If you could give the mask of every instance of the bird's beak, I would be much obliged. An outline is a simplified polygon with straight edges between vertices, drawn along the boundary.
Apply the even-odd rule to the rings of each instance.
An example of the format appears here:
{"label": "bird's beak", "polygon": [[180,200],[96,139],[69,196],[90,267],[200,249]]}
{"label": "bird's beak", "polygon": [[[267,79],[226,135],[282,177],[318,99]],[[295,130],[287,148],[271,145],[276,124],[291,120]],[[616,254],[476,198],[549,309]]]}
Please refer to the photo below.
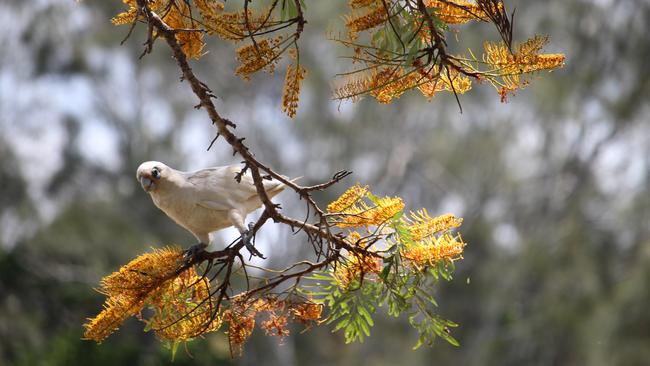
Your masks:
{"label": "bird's beak", "polygon": [[155,186],[155,185],[154,181],[149,178],[150,177],[143,176],[140,178],[140,182],[142,186],[142,187],[146,192],[150,192]]}

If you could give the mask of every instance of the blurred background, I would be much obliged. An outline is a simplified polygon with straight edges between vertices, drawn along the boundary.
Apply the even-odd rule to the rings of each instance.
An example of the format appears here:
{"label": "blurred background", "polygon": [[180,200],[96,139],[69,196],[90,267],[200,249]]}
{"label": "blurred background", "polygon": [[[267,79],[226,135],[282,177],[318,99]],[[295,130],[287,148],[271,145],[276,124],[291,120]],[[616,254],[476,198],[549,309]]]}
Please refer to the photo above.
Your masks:
{"label": "blurred background", "polygon": [[[410,210],[425,207],[433,214],[451,212],[464,217],[465,259],[457,263],[456,280],[438,286],[439,314],[460,324],[453,333],[462,345],[456,348],[441,341],[433,347],[410,351],[418,336],[403,319],[387,318],[380,309],[371,337],[363,344],[344,345],[343,336],[324,326],[301,335],[298,326],[281,344],[256,329],[241,358],[231,359],[224,333],[214,334],[180,349],[173,364],[296,365],[647,365],[650,361],[650,66],[650,3],[646,0],[599,0],[505,1],[517,10],[515,38],[522,41],[537,33],[552,36],[546,51],[567,54],[566,68],[540,77],[506,103],[486,84],[461,97],[462,115],[452,95],[440,95],[429,102],[413,91],[390,105],[380,105],[370,98],[351,105],[330,100],[332,75],[347,68],[343,50],[325,39],[325,33],[347,10],[345,1],[307,1],[308,30],[301,40],[301,59],[309,69],[297,118],[289,121],[279,110],[284,73],[258,75],[248,84],[232,75],[236,65],[232,45],[214,39],[195,71],[217,93],[220,112],[238,124],[237,130],[260,159],[288,176],[302,175],[306,184],[321,182],[340,169],[351,169],[355,175],[317,198],[324,204],[357,181],[370,185],[377,194],[403,196]],[[135,170],[141,161],[156,159],[185,170],[240,161],[221,139],[210,152],[205,151],[215,133],[203,111],[192,109],[196,102],[163,43],[156,44],[153,54],[138,61],[144,36],[142,26],[120,47],[129,27],[113,27],[108,20],[123,8],[120,1],[3,0],[0,9],[0,365],[152,365],[172,363],[169,351],[132,319],[101,345],[81,340],[83,322],[100,310],[103,297],[94,291],[100,278],[149,248],[174,243],[189,247],[195,240],[157,210],[135,180]],[[311,248],[282,228],[267,224],[258,241],[274,267],[308,255]],[[499,40],[496,31],[488,24],[473,24],[460,35],[462,43],[480,47],[481,38]],[[304,207],[286,192],[279,198],[288,213],[300,218]],[[238,236],[228,229],[216,238],[217,248]]]}

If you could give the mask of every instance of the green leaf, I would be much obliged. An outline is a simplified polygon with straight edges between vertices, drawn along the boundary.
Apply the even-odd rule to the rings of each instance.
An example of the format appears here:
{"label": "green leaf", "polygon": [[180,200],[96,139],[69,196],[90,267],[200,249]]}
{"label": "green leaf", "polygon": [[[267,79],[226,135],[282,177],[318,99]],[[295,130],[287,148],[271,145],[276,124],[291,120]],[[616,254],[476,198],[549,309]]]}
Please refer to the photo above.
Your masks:
{"label": "green leaf", "polygon": [[[365,322],[361,321],[358,323],[366,336],[370,336],[370,332],[369,327]],[[361,343],[364,340],[362,336],[360,335],[359,339]]]}
{"label": "green leaf", "polygon": [[287,10],[288,19],[292,19],[297,17],[298,15],[298,11],[295,2],[292,0],[286,0],[285,3]]}
{"label": "green leaf", "polygon": [[335,332],[343,328],[348,326],[349,324],[349,318],[344,318],[346,319],[341,320],[335,327],[332,331],[333,332]]}
{"label": "green leaf", "polygon": [[421,335],[416,343],[412,348],[412,350],[416,350],[421,347],[424,343],[425,337],[424,335]]}
{"label": "green leaf", "polygon": [[362,306],[361,306],[357,308],[359,312],[363,317],[368,324],[368,325],[373,326],[374,326],[374,322],[370,314],[366,308]]}
{"label": "green leaf", "polygon": [[420,49],[419,45],[417,44],[415,44],[410,47],[410,48],[407,55],[406,61],[405,61],[408,66],[412,65],[417,53]]}
{"label": "green leaf", "polygon": [[[389,264],[385,266],[380,274],[380,278],[384,281],[387,281],[388,276],[389,276],[392,265],[392,262],[389,262]],[[389,258],[391,258],[390,256]]]}
{"label": "green leaf", "polygon": [[180,341],[175,341],[172,343],[171,350],[171,354],[172,352],[171,358],[172,362],[174,361],[176,353],[178,349],[179,344],[180,346]]}

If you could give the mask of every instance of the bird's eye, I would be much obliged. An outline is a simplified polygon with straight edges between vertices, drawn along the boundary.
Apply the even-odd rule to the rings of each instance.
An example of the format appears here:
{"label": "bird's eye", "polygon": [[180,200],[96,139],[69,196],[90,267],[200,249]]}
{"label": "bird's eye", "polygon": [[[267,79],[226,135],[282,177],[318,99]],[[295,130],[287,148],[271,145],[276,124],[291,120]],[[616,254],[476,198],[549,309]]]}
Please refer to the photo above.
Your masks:
{"label": "bird's eye", "polygon": [[160,179],[161,175],[159,170],[154,168],[152,171],[152,176],[156,179]]}

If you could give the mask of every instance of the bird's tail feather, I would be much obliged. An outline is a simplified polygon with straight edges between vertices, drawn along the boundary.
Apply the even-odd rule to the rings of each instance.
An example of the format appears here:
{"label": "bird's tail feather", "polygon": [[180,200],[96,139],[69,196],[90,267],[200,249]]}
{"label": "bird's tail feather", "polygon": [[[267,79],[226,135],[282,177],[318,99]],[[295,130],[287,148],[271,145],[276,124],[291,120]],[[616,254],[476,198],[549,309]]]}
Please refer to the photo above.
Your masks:
{"label": "bird's tail feather", "polygon": [[[286,187],[287,186],[283,183],[279,182],[279,184],[266,191],[271,195],[271,197],[276,195],[283,191]],[[293,183],[304,177],[301,176],[292,179],[289,181]]]}

